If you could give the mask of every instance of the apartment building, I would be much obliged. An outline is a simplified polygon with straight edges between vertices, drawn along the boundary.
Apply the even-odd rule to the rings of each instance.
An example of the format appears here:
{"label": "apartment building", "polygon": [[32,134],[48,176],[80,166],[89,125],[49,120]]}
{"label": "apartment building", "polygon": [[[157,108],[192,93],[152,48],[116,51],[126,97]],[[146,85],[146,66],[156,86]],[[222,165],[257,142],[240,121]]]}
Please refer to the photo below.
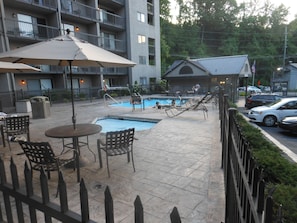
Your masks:
{"label": "apartment building", "polygon": [[[72,35],[131,60],[137,64],[131,68],[105,68],[83,67],[73,67],[72,71],[74,76],[73,85],[75,89],[98,89],[106,85],[114,87],[138,84],[146,88],[159,82],[161,76],[160,51],[159,0],[0,0],[1,15],[0,32],[0,52],[6,51],[52,38],[66,33],[66,29],[70,30]],[[69,68],[65,67],[46,65],[40,65],[41,73],[30,73],[0,74],[0,94],[4,92],[30,92],[30,95],[38,95],[47,90],[70,88]],[[2,105],[7,100],[2,99]]]}

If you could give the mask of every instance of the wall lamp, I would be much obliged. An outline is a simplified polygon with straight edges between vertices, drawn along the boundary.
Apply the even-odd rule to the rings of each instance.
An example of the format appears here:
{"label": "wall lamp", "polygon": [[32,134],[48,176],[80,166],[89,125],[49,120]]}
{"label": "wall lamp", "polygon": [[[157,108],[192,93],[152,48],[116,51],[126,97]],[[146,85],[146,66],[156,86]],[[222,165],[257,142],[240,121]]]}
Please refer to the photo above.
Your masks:
{"label": "wall lamp", "polygon": [[77,26],[75,28],[76,33],[77,32],[81,29]]}
{"label": "wall lamp", "polygon": [[84,79],[80,79],[80,83],[83,84],[84,83]]}
{"label": "wall lamp", "polygon": [[25,80],[21,80],[20,84],[21,82],[21,85],[26,85],[26,81]]}

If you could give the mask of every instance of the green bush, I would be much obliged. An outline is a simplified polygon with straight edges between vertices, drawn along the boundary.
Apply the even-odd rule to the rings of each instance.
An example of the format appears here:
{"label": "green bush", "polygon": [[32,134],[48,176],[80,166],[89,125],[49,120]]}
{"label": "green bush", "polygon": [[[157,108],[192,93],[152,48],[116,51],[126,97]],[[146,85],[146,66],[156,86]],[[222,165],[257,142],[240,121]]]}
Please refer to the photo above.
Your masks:
{"label": "green bush", "polygon": [[285,223],[295,223],[297,218],[297,164],[292,162],[283,154],[279,148],[272,143],[263,135],[259,129],[253,126],[248,122],[239,114],[237,114],[236,118],[242,130],[243,135],[245,136],[251,147],[251,151],[252,155],[258,163],[259,167],[263,169],[263,177],[268,186],[267,185],[267,190],[270,190],[272,188],[276,188],[272,195],[274,202],[274,212],[278,211],[280,203],[282,205],[282,209]]}

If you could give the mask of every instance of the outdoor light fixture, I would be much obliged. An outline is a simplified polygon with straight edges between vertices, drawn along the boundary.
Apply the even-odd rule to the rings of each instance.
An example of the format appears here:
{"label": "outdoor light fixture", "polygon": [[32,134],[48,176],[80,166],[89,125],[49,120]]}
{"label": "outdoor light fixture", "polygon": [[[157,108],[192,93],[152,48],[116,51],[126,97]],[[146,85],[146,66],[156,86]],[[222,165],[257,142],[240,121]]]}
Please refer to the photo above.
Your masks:
{"label": "outdoor light fixture", "polygon": [[75,28],[75,32],[76,30],[78,32],[80,29],[77,25]]}
{"label": "outdoor light fixture", "polygon": [[84,83],[84,79],[80,79],[80,83],[83,84]]}
{"label": "outdoor light fixture", "polygon": [[26,83],[26,81],[25,80],[21,80],[21,85],[25,85]]}

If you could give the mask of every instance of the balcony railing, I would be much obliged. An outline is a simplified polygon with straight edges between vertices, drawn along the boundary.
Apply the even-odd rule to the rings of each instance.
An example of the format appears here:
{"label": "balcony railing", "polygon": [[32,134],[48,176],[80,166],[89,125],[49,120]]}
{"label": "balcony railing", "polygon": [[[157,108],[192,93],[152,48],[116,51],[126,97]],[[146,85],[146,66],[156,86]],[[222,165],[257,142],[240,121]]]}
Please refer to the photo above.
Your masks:
{"label": "balcony railing", "polygon": [[[72,73],[75,74],[85,74],[96,75],[100,74],[111,75],[127,75],[128,73],[128,68],[110,68],[90,67],[86,67],[72,66]],[[42,72],[59,74],[63,74],[64,72],[69,73],[69,67],[65,67],[52,65],[42,65],[38,66],[42,71]]]}
{"label": "balcony railing", "polygon": [[122,40],[108,38],[104,38],[102,44],[102,48],[103,48],[110,51],[119,52],[126,52],[126,46],[124,41]]}
{"label": "balcony railing", "polygon": [[126,48],[125,41],[117,39],[109,38],[103,38],[99,36],[81,32],[75,32],[75,37],[86,41],[93,44],[101,47],[107,50],[117,52],[126,52]]}
{"label": "balcony railing", "polygon": [[123,29],[125,28],[125,21],[124,17],[122,17],[118,15],[104,11],[105,10],[100,10],[100,23],[112,26]]}
{"label": "balcony railing", "polygon": [[57,6],[57,1],[55,0],[18,0],[16,1],[21,2],[27,4],[37,5],[42,7],[49,8],[56,10]]}
{"label": "balcony railing", "polygon": [[91,34],[80,32],[74,32],[75,37],[79,39],[84,40],[94,45],[99,46],[100,46],[101,40],[100,40],[101,38],[99,36]]}
{"label": "balcony railing", "polygon": [[99,17],[99,10],[95,8],[78,2],[70,0],[61,0],[61,12],[72,15],[82,17],[88,19],[95,20],[93,21],[98,21]]}
{"label": "balcony railing", "polygon": [[43,40],[55,37],[59,35],[59,31],[57,27],[45,26],[47,25],[29,23],[27,22],[14,19],[5,19],[5,22],[7,30],[7,35],[11,37],[26,38],[36,39],[39,40]]}

